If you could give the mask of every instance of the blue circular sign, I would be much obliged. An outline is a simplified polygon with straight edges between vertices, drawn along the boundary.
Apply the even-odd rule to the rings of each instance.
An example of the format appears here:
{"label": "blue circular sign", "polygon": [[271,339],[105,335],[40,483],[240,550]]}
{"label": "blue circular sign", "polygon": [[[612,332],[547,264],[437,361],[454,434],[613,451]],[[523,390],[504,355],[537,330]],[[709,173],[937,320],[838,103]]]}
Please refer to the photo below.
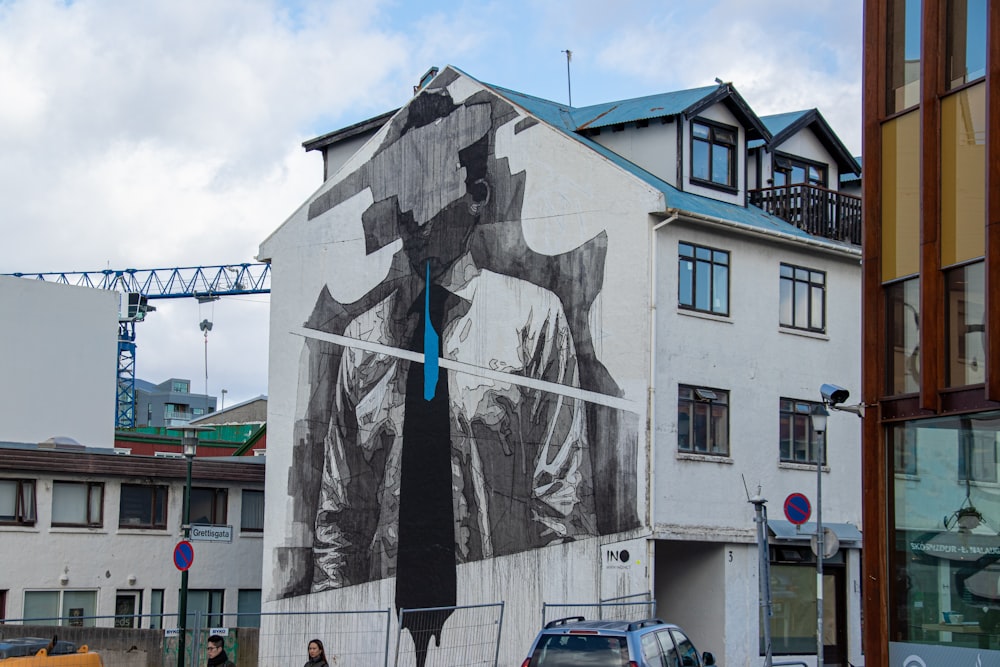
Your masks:
{"label": "blue circular sign", "polygon": [[811,515],[811,505],[807,497],[800,493],[792,493],[786,499],[784,503],[784,512],[788,521],[796,525],[800,525],[806,523]]}
{"label": "blue circular sign", "polygon": [[182,540],[175,547],[173,554],[174,564],[179,571],[184,571],[189,569],[193,562],[194,554],[193,546],[190,541]]}

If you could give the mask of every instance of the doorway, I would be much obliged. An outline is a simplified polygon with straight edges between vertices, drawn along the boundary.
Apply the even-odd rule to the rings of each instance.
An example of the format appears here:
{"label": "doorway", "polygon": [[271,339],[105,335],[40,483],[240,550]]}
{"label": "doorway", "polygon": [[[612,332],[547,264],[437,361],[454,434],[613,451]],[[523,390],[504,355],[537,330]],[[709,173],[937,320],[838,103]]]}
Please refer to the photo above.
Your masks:
{"label": "doorway", "polygon": [[115,620],[114,625],[118,628],[137,628],[141,627],[141,591],[121,590],[116,592],[115,615]]}

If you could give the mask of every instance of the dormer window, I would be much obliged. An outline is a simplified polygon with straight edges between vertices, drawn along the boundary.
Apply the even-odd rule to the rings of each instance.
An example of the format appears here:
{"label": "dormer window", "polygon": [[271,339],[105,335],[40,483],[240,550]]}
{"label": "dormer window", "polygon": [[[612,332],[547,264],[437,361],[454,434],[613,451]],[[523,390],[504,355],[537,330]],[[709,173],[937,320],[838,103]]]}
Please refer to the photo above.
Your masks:
{"label": "dormer window", "polygon": [[820,164],[776,154],[773,161],[773,186],[780,186],[798,184],[806,184],[819,187],[826,187],[827,181],[826,176],[827,170],[825,165]]}
{"label": "dormer window", "polygon": [[694,119],[691,124],[691,181],[717,188],[736,189],[736,163],[738,128],[702,119]]}

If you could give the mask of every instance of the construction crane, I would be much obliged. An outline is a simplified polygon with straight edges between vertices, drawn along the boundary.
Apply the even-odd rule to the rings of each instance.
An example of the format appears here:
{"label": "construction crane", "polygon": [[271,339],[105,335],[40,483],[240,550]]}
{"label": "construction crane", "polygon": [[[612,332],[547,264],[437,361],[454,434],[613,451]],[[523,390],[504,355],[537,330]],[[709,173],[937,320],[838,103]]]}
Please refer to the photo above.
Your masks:
{"label": "construction crane", "polygon": [[223,265],[146,269],[105,270],[76,272],[12,273],[1,275],[116,291],[120,294],[115,428],[132,428],[135,424],[135,324],[144,320],[147,313],[156,309],[147,302],[154,299],[193,298],[204,304],[224,296],[270,293],[270,263],[243,263]]}

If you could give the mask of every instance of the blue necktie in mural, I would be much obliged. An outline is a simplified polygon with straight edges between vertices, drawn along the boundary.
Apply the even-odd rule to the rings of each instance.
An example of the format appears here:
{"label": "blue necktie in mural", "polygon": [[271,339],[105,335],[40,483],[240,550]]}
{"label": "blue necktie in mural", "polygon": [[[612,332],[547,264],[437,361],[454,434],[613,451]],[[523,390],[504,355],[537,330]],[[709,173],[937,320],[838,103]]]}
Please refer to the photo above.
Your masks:
{"label": "blue necktie in mural", "polygon": [[[398,539],[396,562],[396,609],[422,609],[455,606],[457,598],[457,587],[451,457],[450,406],[447,373],[438,369],[442,343],[438,332],[443,331],[449,294],[444,288],[430,283],[430,270],[428,265],[418,327],[411,341],[411,350],[424,352],[424,363],[411,362],[407,376],[400,479]],[[417,667],[423,667],[431,638],[440,646],[441,631],[452,609],[430,610],[406,613],[400,623],[409,631],[414,643]]]}
{"label": "blue necktie in mural", "polygon": [[428,262],[426,270],[425,285],[424,332],[424,399],[428,401],[434,399],[439,373],[439,336],[433,325],[430,314],[430,263]]}

